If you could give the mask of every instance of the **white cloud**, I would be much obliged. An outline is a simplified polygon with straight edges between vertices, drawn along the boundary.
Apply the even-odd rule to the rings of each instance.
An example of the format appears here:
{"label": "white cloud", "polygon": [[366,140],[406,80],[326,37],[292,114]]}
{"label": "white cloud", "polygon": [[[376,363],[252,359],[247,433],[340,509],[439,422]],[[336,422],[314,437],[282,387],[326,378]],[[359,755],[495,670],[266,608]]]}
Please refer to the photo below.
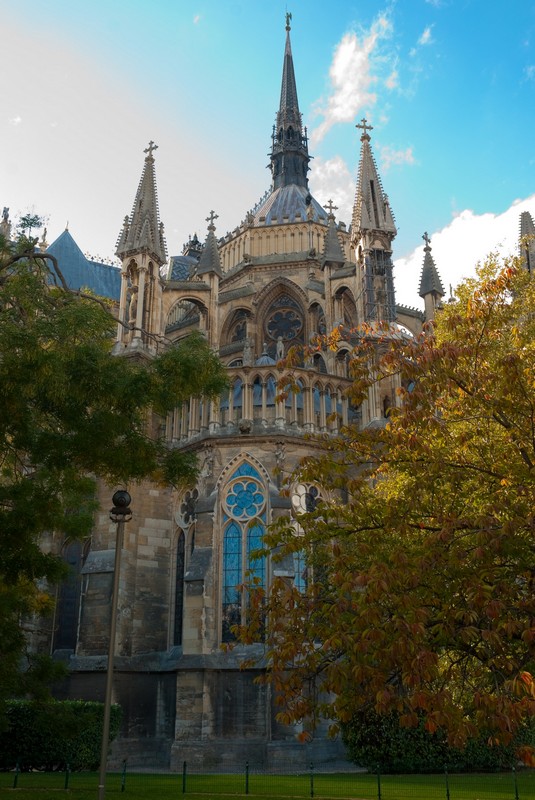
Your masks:
{"label": "white cloud", "polygon": [[382,169],[385,172],[389,170],[392,165],[408,164],[412,165],[416,163],[412,149],[412,147],[408,147],[404,150],[396,150],[387,145],[380,148],[380,157]]}
{"label": "white cloud", "polygon": [[393,89],[397,87],[399,82],[399,78],[398,71],[394,69],[387,78],[385,82],[385,86],[389,89]]}
{"label": "white cloud", "polygon": [[337,207],[336,218],[344,222],[349,226],[351,219],[353,203],[356,187],[356,181],[346,163],[339,155],[331,159],[324,160],[320,157],[316,157],[312,164],[310,183],[314,196],[324,207],[330,198]]}
{"label": "white cloud", "polygon": [[423,32],[418,40],[418,44],[423,46],[433,43],[432,34],[432,26],[427,26]]}
{"label": "white cloud", "polygon": [[525,73],[528,80],[534,80],[535,82],[535,65],[530,65],[525,68]]}
{"label": "white cloud", "polygon": [[[504,212],[500,214],[488,213],[476,214],[468,208],[457,214],[447,226],[440,230],[430,234],[431,240],[432,254],[447,295],[449,295],[449,285],[454,289],[463,279],[474,275],[477,263],[484,261],[489,252],[498,250],[504,255],[517,254],[518,244],[519,218],[522,211],[528,211],[535,216],[535,194],[523,200],[517,200]],[[423,302],[417,295],[423,260],[423,244],[406,257],[395,260],[395,281],[397,302],[405,305],[423,307]]]}
{"label": "white cloud", "polygon": [[10,125],[16,126],[22,123],[22,118],[18,115],[14,117],[8,119]]}
{"label": "white cloud", "polygon": [[193,19],[193,23],[196,24],[197,24],[200,22],[201,16],[200,14],[196,14]]}
{"label": "white cloud", "polygon": [[316,113],[324,118],[311,135],[311,143],[314,148],[334,125],[352,121],[360,110],[375,104],[377,96],[371,89],[377,78],[372,74],[373,56],[381,40],[390,34],[392,26],[387,16],[381,15],[372,25],[369,31],[360,38],[354,33],[346,33],[336,47],[329,72],[331,92],[326,100],[320,99],[316,105]]}

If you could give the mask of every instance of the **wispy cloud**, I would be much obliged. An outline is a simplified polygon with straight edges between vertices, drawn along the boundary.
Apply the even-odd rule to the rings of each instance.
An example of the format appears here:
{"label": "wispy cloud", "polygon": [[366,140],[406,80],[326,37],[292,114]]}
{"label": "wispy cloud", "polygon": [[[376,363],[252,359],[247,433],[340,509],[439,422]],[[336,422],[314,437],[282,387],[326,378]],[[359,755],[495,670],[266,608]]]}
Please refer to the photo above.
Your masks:
{"label": "wispy cloud", "polygon": [[330,198],[338,209],[336,213],[337,218],[349,224],[351,218],[353,201],[356,188],[355,178],[352,174],[345,161],[339,155],[331,159],[325,160],[318,156],[313,160],[310,180],[314,195],[323,206]]}
{"label": "wispy cloud", "polygon": [[383,14],[376,19],[369,30],[359,38],[356,33],[346,33],[336,47],[329,72],[331,91],[327,99],[320,99],[316,105],[316,113],[324,118],[311,135],[311,142],[313,146],[317,145],[334,125],[351,121],[359,111],[376,104],[376,95],[371,89],[377,79],[373,72],[373,57],[381,41],[391,33],[392,26],[388,17]]}
{"label": "wispy cloud", "polygon": [[199,23],[201,19],[201,15],[200,14],[196,14],[193,18],[193,22],[194,24],[198,24]]}
{"label": "wispy cloud", "polygon": [[418,44],[422,46],[428,45],[433,42],[432,33],[432,25],[426,27],[422,33],[418,40]]}
{"label": "wispy cloud", "polygon": [[408,164],[412,165],[416,163],[412,149],[412,147],[409,147],[404,150],[396,150],[390,146],[383,146],[380,151],[380,158],[383,171],[388,171],[392,165]]}
{"label": "wispy cloud", "polygon": [[388,89],[392,90],[398,86],[399,82],[399,76],[398,71],[394,69],[390,74],[386,80],[385,85]]}
{"label": "wispy cloud", "polygon": [[525,73],[528,80],[531,80],[535,81],[535,65],[528,65],[525,69]]}
{"label": "wispy cloud", "polygon": [[18,115],[13,117],[9,118],[9,124],[10,124],[14,126],[20,125],[22,121],[22,118]]}

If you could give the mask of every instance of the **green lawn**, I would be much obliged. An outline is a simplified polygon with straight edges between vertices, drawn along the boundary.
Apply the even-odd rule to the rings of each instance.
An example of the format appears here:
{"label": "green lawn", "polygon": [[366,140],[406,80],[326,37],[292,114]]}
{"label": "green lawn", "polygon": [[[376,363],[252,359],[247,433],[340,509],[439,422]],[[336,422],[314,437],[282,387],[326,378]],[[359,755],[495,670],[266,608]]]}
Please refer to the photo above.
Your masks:
{"label": "green lawn", "polygon": [[[516,783],[511,773],[467,775],[450,775],[446,786],[445,775],[413,776],[381,776],[380,784],[381,800],[448,800],[447,788],[450,800],[518,800],[535,800],[535,771],[519,771]],[[118,800],[222,800],[233,797],[246,798],[246,780],[244,775],[187,775],[185,796],[182,794],[182,774],[148,774],[132,773],[126,775],[125,792],[121,794],[121,775],[108,774],[106,785],[106,796]],[[331,798],[347,798],[363,800],[379,800],[378,776],[367,774],[314,774],[312,787],[310,774],[292,775],[274,775],[253,773],[249,774],[248,793],[249,800],[273,798],[309,798],[313,787],[315,800]],[[74,773],[69,777],[69,789],[65,791],[65,774],[21,773],[18,777],[17,789],[13,789],[13,773],[0,773],[0,797],[16,800],[60,800],[66,796],[71,800],[96,800],[98,779],[96,774]]]}

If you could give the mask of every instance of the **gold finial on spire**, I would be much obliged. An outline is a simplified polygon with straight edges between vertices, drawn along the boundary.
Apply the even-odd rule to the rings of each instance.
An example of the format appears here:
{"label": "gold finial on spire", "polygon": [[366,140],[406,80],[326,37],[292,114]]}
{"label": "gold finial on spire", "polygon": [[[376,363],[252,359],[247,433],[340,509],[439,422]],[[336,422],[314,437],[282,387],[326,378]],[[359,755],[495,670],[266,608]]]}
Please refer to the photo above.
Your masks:
{"label": "gold finial on spire", "polygon": [[292,15],[290,12],[286,12],[286,30],[288,33],[291,29],[290,22],[292,19]]}
{"label": "gold finial on spire", "polygon": [[357,123],[355,127],[363,130],[363,132],[361,138],[362,139],[366,138],[364,137],[370,138],[368,132],[367,134],[368,131],[373,129],[373,126],[367,124],[367,120],[363,116],[360,123]]}

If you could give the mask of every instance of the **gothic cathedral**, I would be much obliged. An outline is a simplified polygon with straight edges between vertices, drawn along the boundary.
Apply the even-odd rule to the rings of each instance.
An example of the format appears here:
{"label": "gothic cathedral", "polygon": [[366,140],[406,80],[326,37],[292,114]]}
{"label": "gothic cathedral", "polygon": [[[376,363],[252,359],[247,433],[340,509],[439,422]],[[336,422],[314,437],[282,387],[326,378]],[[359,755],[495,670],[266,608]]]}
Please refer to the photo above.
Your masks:
{"label": "gothic cathedral", "polygon": [[[272,136],[270,160],[272,182],[269,191],[234,230],[222,238],[216,236],[217,214],[210,212],[205,243],[193,236],[180,256],[168,258],[157,202],[154,143],[149,143],[131,215],[125,219],[116,250],[123,269],[86,261],[83,283],[118,301],[119,323],[115,354],[143,360],[196,329],[202,331],[227,368],[231,390],[217,403],[196,398],[157,423],[170,448],[186,448],[197,455],[200,469],[199,483],[180,494],[173,489],[149,485],[131,487],[133,518],[126,526],[117,629],[115,699],[123,708],[123,731],[112,752],[117,763],[126,756],[130,765],[181,768],[183,761],[206,769],[241,768],[246,762],[266,768],[287,758],[297,765],[343,758],[342,745],[319,738],[307,745],[297,744],[296,731],[278,724],[269,688],[254,681],[262,666],[241,670],[244,648],[227,651],[221,646],[232,640],[232,626],[243,617],[246,599],[238,587],[249,569],[266,585],[275,571],[298,583],[307,579],[297,556],[293,563],[272,564],[268,558],[254,558],[266,526],[277,517],[310,508],[323,488],[299,484],[282,494],[281,487],[299,461],[322,445],[308,434],[335,435],[344,424],[380,425],[397,399],[392,378],[375,387],[362,407],[353,408],[345,392],[350,384],[347,368],[353,328],[361,323],[419,332],[445,294],[427,240],[419,293],[425,300],[425,313],[396,305],[392,269],[395,221],[374,160],[367,120],[357,124],[361,145],[355,200],[350,229],[336,219],[332,202],[321,205],[309,188],[309,144],[299,109],[290,37],[287,23],[280,101]],[[56,613],[45,646],[69,664],[64,697],[103,698],[116,528],[109,518],[111,489],[102,487],[101,507],[90,542],[64,545],[63,554],[72,567],[71,578],[58,591]],[[294,370],[298,388],[283,399],[276,386],[282,374],[277,364],[294,344],[306,346],[315,335],[340,329],[339,349],[319,351]],[[67,278],[83,258],[67,231],[50,247]]]}

